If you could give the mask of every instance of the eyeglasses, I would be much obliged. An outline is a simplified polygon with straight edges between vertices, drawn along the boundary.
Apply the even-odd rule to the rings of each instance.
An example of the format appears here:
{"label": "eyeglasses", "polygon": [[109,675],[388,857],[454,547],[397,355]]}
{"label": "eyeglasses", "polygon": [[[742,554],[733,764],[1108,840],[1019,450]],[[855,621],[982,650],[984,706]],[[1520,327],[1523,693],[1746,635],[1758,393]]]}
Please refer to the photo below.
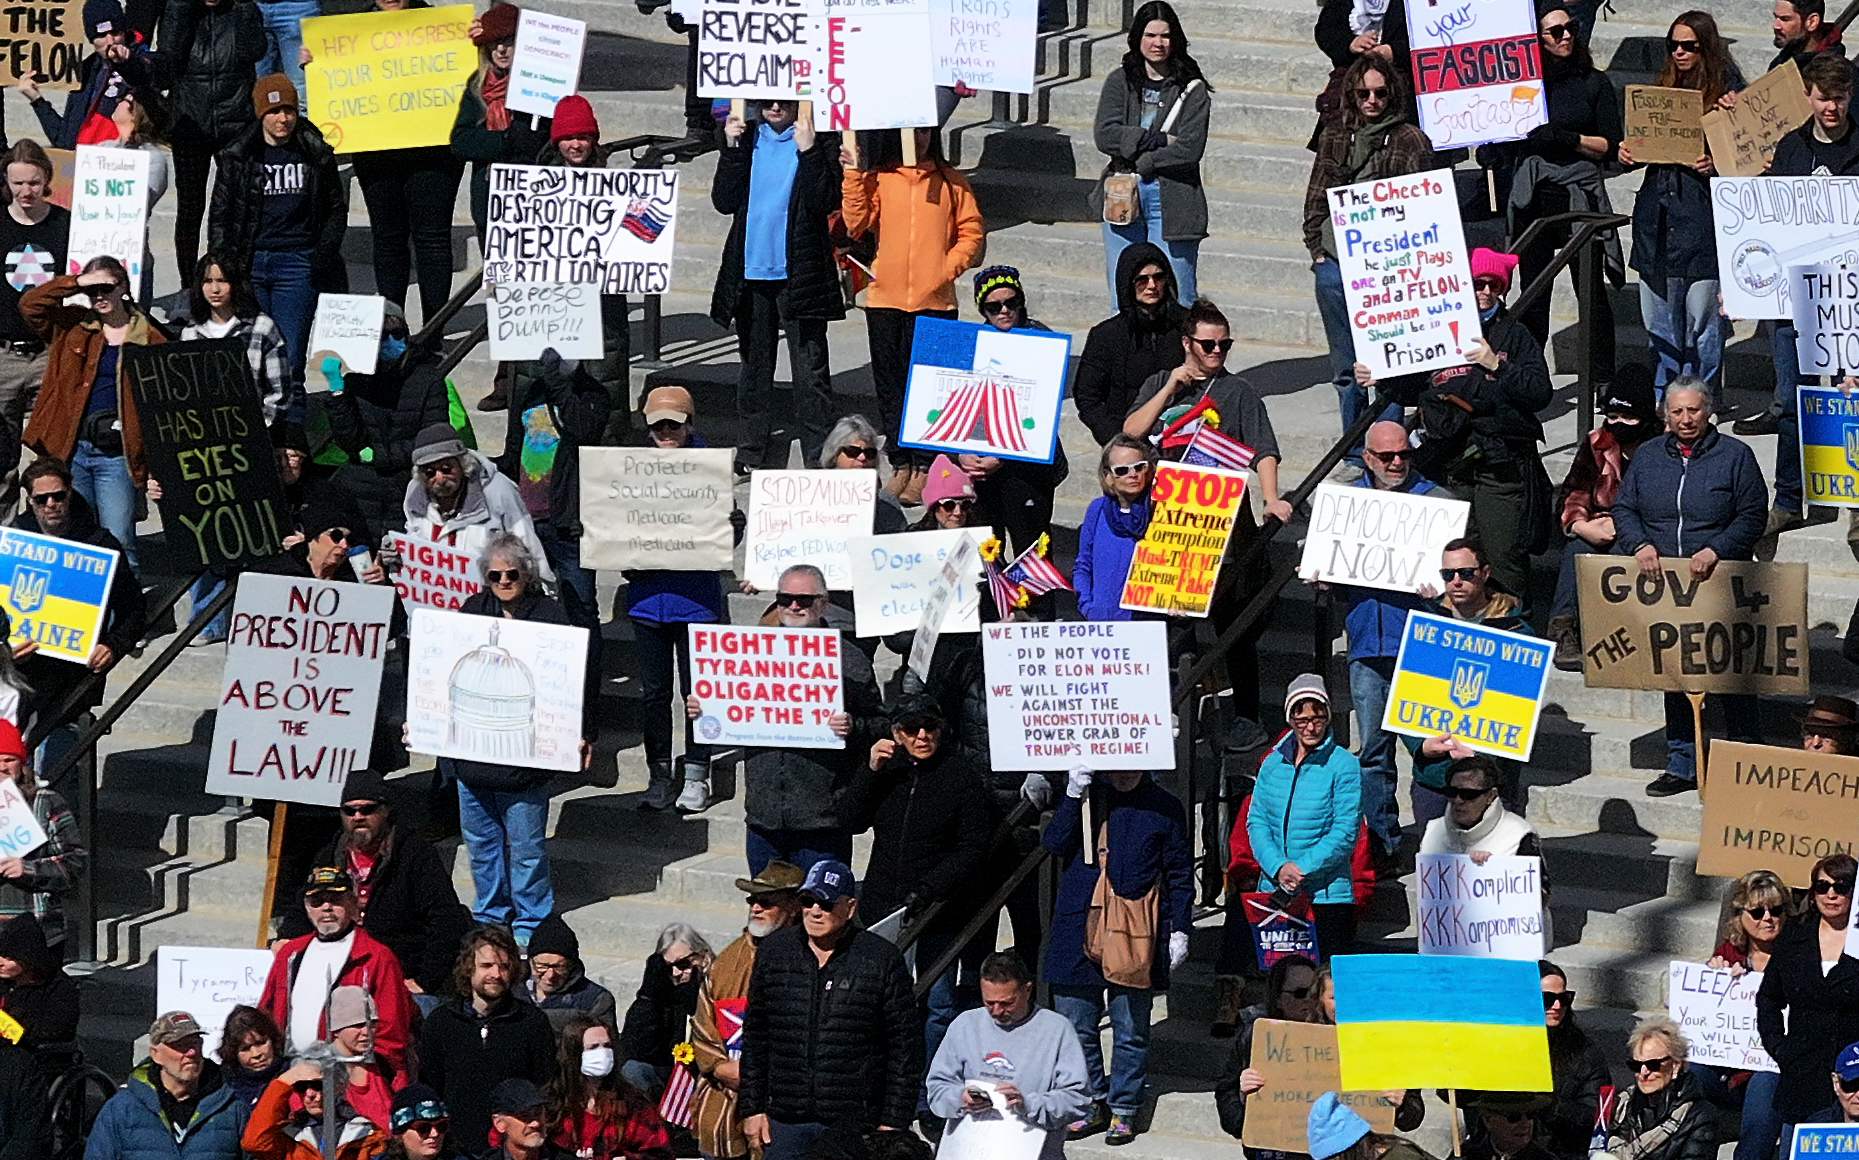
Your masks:
{"label": "eyeglasses", "polygon": [[775,597],[775,603],[780,607],[786,608],[791,607],[806,610],[826,598],[818,594],[779,593]]}
{"label": "eyeglasses", "polygon": [[1308,726],[1325,723],[1331,718],[1327,712],[1323,712],[1290,717],[1290,723],[1295,726]]}
{"label": "eyeglasses", "polygon": [[1552,40],[1561,40],[1574,36],[1571,23],[1562,23],[1540,29],[1541,35]]}
{"label": "eyeglasses", "polygon": [[1117,478],[1123,478],[1148,471],[1150,466],[1146,460],[1141,462],[1124,464],[1112,464],[1107,469],[1110,474]]}
{"label": "eyeglasses", "polygon": [[1396,460],[1409,460],[1413,458],[1414,452],[1407,448],[1385,451],[1366,450],[1365,454],[1383,462],[1388,462]]}
{"label": "eyeglasses", "polygon": [[1449,786],[1440,791],[1446,796],[1454,800],[1469,802],[1494,791],[1493,789]]}
{"label": "eyeglasses", "polygon": [[940,733],[942,726],[942,722],[921,719],[895,723],[893,728],[898,732],[913,736]]}
{"label": "eyeglasses", "polygon": [[1638,1072],[1654,1072],[1662,1070],[1672,1059],[1668,1056],[1662,1056],[1651,1059],[1630,1061],[1634,1070]]}
{"label": "eyeglasses", "polygon": [[1832,893],[1851,895],[1854,887],[1854,879],[1842,877],[1830,879],[1818,879],[1813,883],[1812,891],[1816,896]]}
{"label": "eyeglasses", "polygon": [[1308,998],[1314,987],[1308,985],[1302,987],[1281,989],[1280,995],[1301,1000]]}
{"label": "eyeglasses", "polygon": [[1355,89],[1354,94],[1358,100],[1387,100],[1391,91],[1386,87],[1377,87],[1371,88],[1365,87]]}
{"label": "eyeglasses", "polygon": [[369,816],[381,812],[384,807],[381,803],[368,802],[357,805],[349,805],[345,804],[340,807],[341,814],[346,817],[358,817]]}
{"label": "eyeglasses", "polygon": [[1017,312],[1023,304],[1024,300],[1020,295],[1013,295],[1007,298],[996,300],[992,299],[986,300],[981,304],[981,311],[985,314],[990,315],[1007,312]]}
{"label": "eyeglasses", "polygon": [[1699,52],[1700,43],[1697,39],[1687,40],[1680,40],[1668,37],[1665,42],[1668,53],[1680,53],[1695,54]]}
{"label": "eyeglasses", "polygon": [[1201,339],[1197,338],[1192,340],[1205,354],[1224,353],[1229,352],[1235,341],[1231,338],[1219,339]]}
{"label": "eyeglasses", "polygon": [[569,973],[573,967],[567,962],[543,964],[532,957],[530,964],[532,972],[538,974],[562,974]]}
{"label": "eyeglasses", "polygon": [[493,584],[506,583],[516,583],[522,578],[521,569],[510,568],[512,569],[485,569],[485,575],[489,583]]}
{"label": "eyeglasses", "polygon": [[875,459],[878,453],[878,449],[873,447],[854,445],[849,445],[839,449],[838,456],[860,460],[868,460]]}
{"label": "eyeglasses", "polygon": [[974,506],[975,500],[966,498],[954,498],[937,501],[935,507],[939,510],[945,512],[953,512],[959,510],[969,510]]}
{"label": "eyeglasses", "polygon": [[665,419],[649,424],[649,429],[653,434],[668,434],[683,429],[687,423],[677,420]]}
{"label": "eyeglasses", "polygon": [[429,479],[442,474],[449,475],[459,473],[459,468],[456,462],[451,460],[447,460],[430,464],[420,465],[419,470],[423,476]]}
{"label": "eyeglasses", "polygon": [[1771,917],[1784,920],[1787,916],[1785,908],[1779,905],[1744,908],[1744,913],[1750,918],[1761,921]]}
{"label": "eyeglasses", "polygon": [[1476,579],[1482,566],[1470,566],[1472,567],[1449,568],[1440,568],[1440,575],[1443,582],[1449,583],[1456,578],[1469,582]]}
{"label": "eyeglasses", "polygon": [[1561,992],[1542,992],[1543,1005],[1545,1010],[1560,1005],[1572,1008],[1575,998],[1575,992],[1566,990]]}
{"label": "eyeglasses", "polygon": [[30,496],[30,501],[33,506],[44,506],[55,503],[64,504],[68,502],[70,494],[69,489],[61,489],[43,493],[35,493]]}

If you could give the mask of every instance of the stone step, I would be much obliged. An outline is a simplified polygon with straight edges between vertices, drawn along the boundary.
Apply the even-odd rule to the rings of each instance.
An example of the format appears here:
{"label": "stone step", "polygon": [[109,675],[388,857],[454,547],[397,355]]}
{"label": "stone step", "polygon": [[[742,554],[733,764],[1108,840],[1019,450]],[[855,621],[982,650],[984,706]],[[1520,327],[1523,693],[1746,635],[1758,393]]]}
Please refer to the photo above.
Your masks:
{"label": "stone step", "polygon": [[1650,768],[1638,776],[1628,776],[1626,771],[1599,770],[1547,789],[1532,787],[1525,815],[1533,822],[1581,831],[1663,838],[1696,842],[1703,813],[1694,793],[1667,798],[1650,798],[1643,791],[1658,771]]}

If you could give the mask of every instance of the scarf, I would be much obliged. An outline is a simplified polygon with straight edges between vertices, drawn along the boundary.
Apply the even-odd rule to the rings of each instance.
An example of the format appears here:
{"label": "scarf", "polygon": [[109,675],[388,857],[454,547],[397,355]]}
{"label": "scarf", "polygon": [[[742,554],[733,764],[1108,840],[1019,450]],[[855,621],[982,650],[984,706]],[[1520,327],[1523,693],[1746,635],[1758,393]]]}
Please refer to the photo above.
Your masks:
{"label": "scarf", "polygon": [[481,94],[485,104],[485,127],[493,131],[505,131],[511,127],[512,117],[505,103],[509,82],[509,73],[499,75],[495,69],[487,67],[483,76]]}
{"label": "scarf", "polygon": [[1150,522],[1152,510],[1151,502],[1144,498],[1125,511],[1114,498],[1106,497],[1104,508],[1106,522],[1115,535],[1132,540],[1141,540]]}
{"label": "scarf", "polygon": [[1690,1130],[1692,1118],[1699,1112],[1702,1101],[1691,1099],[1673,1105],[1679,1079],[1675,1078],[1667,1088],[1649,1097],[1639,1096],[1647,1109],[1660,1116],[1658,1122],[1642,1131],[1636,1131],[1635,1100],[1637,1088],[1630,1086],[1616,1093],[1612,1110],[1607,1151],[1618,1160],[1642,1160],[1656,1155],[1681,1134]]}
{"label": "scarf", "polygon": [[1501,801],[1493,801],[1479,822],[1469,828],[1462,829],[1455,824],[1450,814],[1442,815],[1438,829],[1430,825],[1423,835],[1421,854],[1465,854],[1479,849],[1497,855],[1513,855],[1524,837],[1531,832],[1530,827],[1518,816],[1507,811]]}
{"label": "scarf", "polygon": [[1404,112],[1390,108],[1378,119],[1363,124],[1352,133],[1344,162],[1345,174],[1352,179],[1365,168],[1374,154],[1385,143],[1385,135],[1406,119]]}

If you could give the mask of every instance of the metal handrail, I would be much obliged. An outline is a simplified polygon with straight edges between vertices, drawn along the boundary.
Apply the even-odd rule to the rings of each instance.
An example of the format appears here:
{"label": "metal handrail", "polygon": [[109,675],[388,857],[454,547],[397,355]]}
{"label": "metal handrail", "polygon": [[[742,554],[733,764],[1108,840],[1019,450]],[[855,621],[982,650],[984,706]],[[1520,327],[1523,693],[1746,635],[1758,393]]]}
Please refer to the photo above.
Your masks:
{"label": "metal handrail", "polygon": [[1843,32],[1848,29],[1857,16],[1859,18],[1859,0],[1852,0],[1835,22],[1836,27]]}
{"label": "metal handrail", "polygon": [[1549,293],[1555,277],[1575,259],[1597,235],[1630,224],[1631,218],[1625,215],[1579,212],[1555,215],[1532,222],[1513,244],[1511,254],[1520,253],[1545,230],[1564,223],[1577,223],[1569,241],[1562,246],[1549,264],[1532,279],[1507,308],[1512,314],[1522,314],[1543,295]]}
{"label": "metal handrail", "polygon": [[[43,743],[53,730],[75,718],[82,710],[82,702],[100,685],[106,681],[109,674],[125,658],[117,654],[105,668],[87,673],[53,712],[36,714],[36,719],[26,738],[28,751]],[[192,579],[183,578],[177,581],[152,604],[146,610],[141,624],[134,627],[138,639],[163,616],[169,613],[181,597],[198,581],[197,577]],[[52,781],[48,772],[41,772],[41,780]]]}

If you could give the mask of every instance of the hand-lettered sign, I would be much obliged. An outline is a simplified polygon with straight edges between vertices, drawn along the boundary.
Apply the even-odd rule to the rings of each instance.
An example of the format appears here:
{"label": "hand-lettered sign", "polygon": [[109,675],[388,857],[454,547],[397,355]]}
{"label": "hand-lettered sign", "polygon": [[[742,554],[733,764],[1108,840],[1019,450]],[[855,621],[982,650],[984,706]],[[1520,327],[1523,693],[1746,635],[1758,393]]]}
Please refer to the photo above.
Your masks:
{"label": "hand-lettered sign", "polygon": [[1548,121],[1534,6],[1527,0],[1445,0],[1411,4],[1407,10],[1412,76],[1420,124],[1436,150],[1458,149],[1484,143],[1519,139]]}
{"label": "hand-lettered sign", "polygon": [[1063,770],[1081,764],[1097,769],[1174,769],[1175,753],[1169,697],[1167,629],[1160,621],[1003,623],[982,626],[991,758],[995,770]]}

